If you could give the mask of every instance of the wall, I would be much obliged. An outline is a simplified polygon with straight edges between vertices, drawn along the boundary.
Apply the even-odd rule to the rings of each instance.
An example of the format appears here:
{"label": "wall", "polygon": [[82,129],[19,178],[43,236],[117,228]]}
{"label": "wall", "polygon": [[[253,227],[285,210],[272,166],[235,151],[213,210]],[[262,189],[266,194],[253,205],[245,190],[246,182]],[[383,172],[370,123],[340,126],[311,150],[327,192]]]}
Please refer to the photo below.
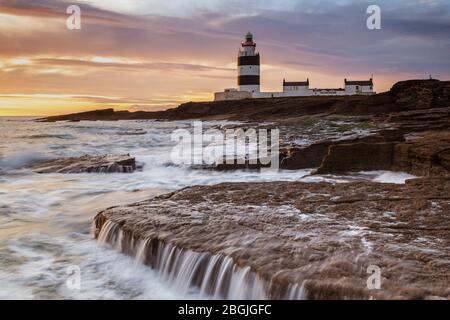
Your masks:
{"label": "wall", "polygon": [[346,91],[342,90],[335,90],[313,89],[313,95],[318,96],[341,96],[348,95],[348,93]]}
{"label": "wall", "polygon": [[[360,94],[361,95],[366,95],[375,94],[370,88],[370,86],[359,86],[359,91],[356,90],[356,86],[352,85],[347,85],[345,90],[310,89],[306,87],[299,86],[298,89],[288,89],[292,87],[284,87],[282,92],[259,92],[259,86],[254,86],[247,85],[239,87],[245,89],[240,91],[219,92],[215,93],[215,100],[236,100],[250,98],[268,98],[285,97],[308,96],[340,96]],[[255,92],[250,92],[251,90],[255,90]]]}
{"label": "wall", "polygon": [[284,96],[283,92],[256,92],[252,94],[253,98],[271,98],[282,97]]}
{"label": "wall", "polygon": [[250,92],[244,91],[226,91],[224,92],[217,92],[214,94],[215,96],[214,100],[216,101],[227,100],[237,100],[249,98],[252,98],[252,94]]}
{"label": "wall", "polygon": [[373,93],[373,90],[369,88],[372,86],[358,86],[360,90],[356,90],[356,85],[347,85],[345,86],[346,94],[350,95],[361,94],[368,94]]}
{"label": "wall", "polygon": [[258,85],[238,85],[239,91],[243,92],[245,91],[251,93],[256,93],[260,92],[260,86]]}
{"label": "wall", "polygon": [[283,89],[283,96],[289,97],[292,96],[309,96],[313,95],[313,91],[306,86],[284,86]]}

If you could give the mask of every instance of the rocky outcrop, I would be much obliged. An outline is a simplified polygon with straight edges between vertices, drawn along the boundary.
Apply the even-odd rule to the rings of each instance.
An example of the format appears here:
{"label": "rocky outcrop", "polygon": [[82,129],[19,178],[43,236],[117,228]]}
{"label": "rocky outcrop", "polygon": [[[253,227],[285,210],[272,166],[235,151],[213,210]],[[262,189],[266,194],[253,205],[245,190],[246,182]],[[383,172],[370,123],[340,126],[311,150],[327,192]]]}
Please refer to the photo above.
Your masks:
{"label": "rocky outcrop", "polygon": [[[280,148],[279,159],[280,169],[290,170],[294,170],[320,167],[324,159],[327,155],[330,147],[335,146],[348,144],[365,143],[365,145],[370,145],[375,143],[398,142],[404,141],[404,137],[402,131],[397,129],[383,129],[376,132],[351,138],[331,139],[325,139],[311,144],[305,147],[289,146]],[[270,159],[264,158],[262,162],[258,159],[240,158],[236,157],[228,162],[225,159],[220,163],[213,165],[207,165],[191,166],[195,169],[208,169],[221,171],[232,170],[241,170],[245,169],[252,170],[257,170],[263,168],[270,167]],[[294,130],[292,128],[288,130]]]}
{"label": "rocky outcrop", "polygon": [[229,101],[199,102],[190,102],[182,104],[176,108],[155,112],[139,111],[135,112],[123,111],[116,111],[112,109],[96,110],[88,112],[43,118],[38,121],[51,121],[108,120],[154,119],[173,120],[198,119],[211,119],[255,121],[288,121],[298,117],[313,116],[339,115],[352,117],[359,116],[377,116],[383,119],[388,118],[391,113],[406,112],[420,109],[443,108],[450,106],[450,81],[426,80],[410,80],[399,82],[388,92],[367,96],[293,97],[258,99],[249,99]]}
{"label": "rocky outcrop", "polygon": [[[441,176],[450,175],[450,133],[445,131],[426,133],[409,137],[405,140],[401,130],[389,129],[365,136],[348,139],[332,140],[322,140],[305,147],[286,147],[281,149],[279,157],[280,169],[293,170],[312,168],[317,168],[313,173],[322,174],[335,174],[351,172],[381,170],[401,171],[420,176]],[[234,162],[218,164],[214,166],[199,166],[198,169],[211,169],[220,171],[245,169],[256,170],[270,166],[269,161],[264,161],[265,165],[255,161],[251,163],[246,159],[235,158]]]}
{"label": "rocky outcrop", "polygon": [[128,155],[108,155],[94,156],[86,155],[79,157],[63,158],[47,161],[28,168],[37,173],[93,173],[91,172],[100,173],[125,172],[126,173],[133,172],[136,168],[135,158]]}
{"label": "rocky outcrop", "polygon": [[432,107],[438,108],[441,107],[448,107],[450,98],[450,84],[447,82],[442,82],[438,80],[432,79],[427,81],[419,80],[409,80],[396,83],[389,92],[390,95],[395,104],[399,106],[407,106],[409,110],[420,109],[428,109]]}
{"label": "rocky outcrop", "polygon": [[333,173],[339,173],[353,171],[384,170],[402,171],[421,176],[435,176],[450,175],[450,132],[441,132],[439,133],[431,133],[416,137],[405,142],[350,143],[334,145],[330,146],[327,154],[323,159],[322,165],[315,172],[320,174]]}
{"label": "rocky outcrop", "polygon": [[102,109],[64,115],[51,116],[39,119],[36,121],[43,122],[49,122],[66,121],[70,122],[89,121],[109,121],[126,120],[149,119],[159,119],[164,118],[164,112],[152,112],[140,111],[132,112],[125,110],[116,111],[112,108],[108,108],[106,109]]}
{"label": "rocky outcrop", "polygon": [[[295,147],[282,149],[281,152],[280,167],[283,169],[294,169],[315,168],[320,167],[324,159],[329,152],[330,147],[336,148],[341,145],[356,144],[360,144],[362,150],[366,146],[383,143],[388,144],[393,141],[404,141],[404,139],[402,131],[394,129],[388,130],[380,130],[379,132],[363,137],[359,137],[351,139],[331,140],[320,141],[303,148]],[[344,154],[345,159],[350,155]]]}
{"label": "rocky outcrop", "polygon": [[324,158],[322,163],[316,171],[319,174],[336,173],[361,171],[382,170],[390,170],[392,166],[392,157],[395,144],[391,142],[383,142],[379,143],[357,143],[345,144],[331,145],[328,150],[328,154]]}
{"label": "rocky outcrop", "polygon": [[393,152],[393,161],[391,169],[394,170],[408,172],[420,176],[437,176],[450,175],[450,132],[441,132],[428,134],[422,137],[417,137],[407,142],[395,145]]}
{"label": "rocky outcrop", "polygon": [[[112,244],[119,250],[135,257],[180,284],[197,286],[202,292],[225,298],[256,298],[362,299],[449,299],[450,239],[450,221],[447,216],[450,211],[450,178],[426,178],[409,180],[403,185],[357,182],[343,184],[287,182],[247,183],[226,183],[213,186],[196,186],[131,205],[111,208],[99,213],[95,219],[95,234],[100,241]],[[380,289],[367,288],[368,272],[374,268],[379,268],[381,279]]]}
{"label": "rocky outcrop", "polygon": [[428,109],[420,110],[407,111],[390,114],[384,121],[392,126],[396,127],[406,133],[430,131],[435,131],[450,130],[450,107],[444,107],[442,108],[435,108],[431,110]]}

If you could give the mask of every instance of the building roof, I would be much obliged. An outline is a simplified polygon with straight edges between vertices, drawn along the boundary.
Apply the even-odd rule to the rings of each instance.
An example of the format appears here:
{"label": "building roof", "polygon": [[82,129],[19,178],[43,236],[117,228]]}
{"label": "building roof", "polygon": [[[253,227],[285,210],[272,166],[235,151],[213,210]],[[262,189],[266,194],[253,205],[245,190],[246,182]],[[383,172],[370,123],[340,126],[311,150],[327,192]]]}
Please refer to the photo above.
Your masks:
{"label": "building roof", "polygon": [[346,79],[344,79],[345,83],[345,85],[352,85],[367,86],[371,86],[373,85],[373,81],[372,78],[368,80],[349,81]]}
{"label": "building roof", "polygon": [[286,79],[283,79],[283,86],[308,86],[309,84],[309,79],[306,80],[308,81],[292,82],[288,82],[284,80]]}

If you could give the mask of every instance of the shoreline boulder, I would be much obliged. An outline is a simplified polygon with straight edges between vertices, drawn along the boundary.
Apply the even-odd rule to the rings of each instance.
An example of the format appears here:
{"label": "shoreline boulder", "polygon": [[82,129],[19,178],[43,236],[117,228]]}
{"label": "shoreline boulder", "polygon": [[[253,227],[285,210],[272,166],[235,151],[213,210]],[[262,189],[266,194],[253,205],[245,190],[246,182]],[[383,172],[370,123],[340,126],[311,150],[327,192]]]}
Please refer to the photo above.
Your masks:
{"label": "shoreline boulder", "polygon": [[34,165],[27,168],[34,172],[42,174],[47,173],[111,173],[115,172],[130,173],[136,170],[136,162],[134,157],[132,157],[128,154],[124,155],[104,155],[96,156],[86,155],[79,157],[60,158],[58,159],[48,161]]}

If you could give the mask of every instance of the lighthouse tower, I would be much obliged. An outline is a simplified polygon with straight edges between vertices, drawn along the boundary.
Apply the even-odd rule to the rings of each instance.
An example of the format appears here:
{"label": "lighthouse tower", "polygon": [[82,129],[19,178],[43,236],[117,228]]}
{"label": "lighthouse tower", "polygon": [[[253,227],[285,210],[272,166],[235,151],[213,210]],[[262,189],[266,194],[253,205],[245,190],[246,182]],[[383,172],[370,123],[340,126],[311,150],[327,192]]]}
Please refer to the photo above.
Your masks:
{"label": "lighthouse tower", "polygon": [[253,36],[249,31],[245,37],[245,41],[241,45],[238,55],[238,83],[239,91],[247,91],[253,93],[260,93],[260,58],[259,53],[255,51],[256,44],[253,40]]}

